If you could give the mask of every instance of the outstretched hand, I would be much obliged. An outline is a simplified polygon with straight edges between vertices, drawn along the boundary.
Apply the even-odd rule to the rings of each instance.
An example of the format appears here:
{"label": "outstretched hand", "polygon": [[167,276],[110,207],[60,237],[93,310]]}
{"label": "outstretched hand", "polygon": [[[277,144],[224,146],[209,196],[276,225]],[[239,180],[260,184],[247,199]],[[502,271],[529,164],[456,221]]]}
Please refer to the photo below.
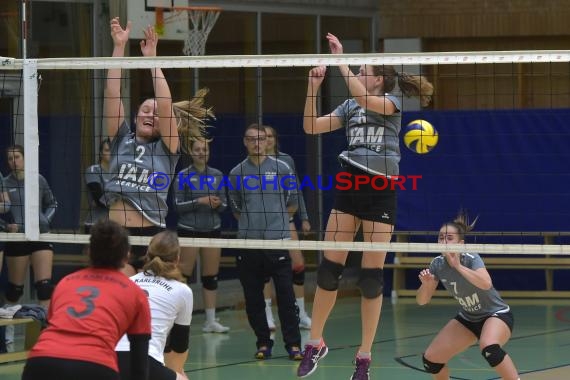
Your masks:
{"label": "outstretched hand", "polygon": [[121,28],[119,17],[114,17],[110,23],[111,34],[113,41],[114,45],[119,46],[125,46],[128,41],[131,28],[131,23],[129,20],[124,30],[122,27]]}
{"label": "outstretched hand", "polygon": [[311,69],[309,73],[309,83],[313,86],[311,87],[317,88],[321,85],[324,80],[326,72],[326,66],[319,66]]}
{"label": "outstretched hand", "polygon": [[148,26],[144,31],[145,38],[140,43],[141,51],[144,57],[155,57],[156,55],[158,39],[158,35],[155,30],[153,26]]}
{"label": "outstretched hand", "polygon": [[418,276],[421,283],[426,285],[431,284],[437,283],[438,280],[435,277],[430,271],[429,269],[423,269]]}
{"label": "outstretched hand", "polygon": [[328,32],[326,37],[329,43],[329,47],[332,54],[343,54],[343,47],[339,39],[334,35]]}

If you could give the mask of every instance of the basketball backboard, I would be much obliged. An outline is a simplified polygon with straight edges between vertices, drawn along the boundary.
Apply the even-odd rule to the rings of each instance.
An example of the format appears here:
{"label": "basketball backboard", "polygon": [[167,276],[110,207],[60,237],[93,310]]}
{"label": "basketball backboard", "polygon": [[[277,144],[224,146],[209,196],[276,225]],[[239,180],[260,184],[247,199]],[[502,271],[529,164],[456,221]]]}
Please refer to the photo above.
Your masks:
{"label": "basketball backboard", "polygon": [[127,18],[132,22],[132,26],[130,35],[131,39],[140,39],[144,38],[143,30],[149,25],[156,26],[157,20],[157,9],[162,9],[162,15],[164,22],[162,30],[158,30],[160,39],[165,40],[176,40],[183,41],[188,34],[189,24],[187,12],[183,11],[170,11],[174,7],[188,7],[189,3],[188,0],[128,0],[127,5]]}

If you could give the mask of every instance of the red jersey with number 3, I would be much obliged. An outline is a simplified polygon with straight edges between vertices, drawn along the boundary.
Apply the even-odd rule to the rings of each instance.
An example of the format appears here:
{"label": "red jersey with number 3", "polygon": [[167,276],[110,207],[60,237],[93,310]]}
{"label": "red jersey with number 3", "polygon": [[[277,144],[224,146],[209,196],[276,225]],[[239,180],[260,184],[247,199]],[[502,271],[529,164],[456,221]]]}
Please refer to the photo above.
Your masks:
{"label": "red jersey with number 3", "polygon": [[118,372],[118,367],[115,346],[123,334],[148,335],[150,340],[151,330],[151,320],[147,296],[139,287],[126,276],[117,270],[94,268],[87,268],[68,275],[59,282],[54,291],[48,313],[48,326],[41,334],[36,344],[31,351],[29,357],[49,357],[87,361],[110,367]]}

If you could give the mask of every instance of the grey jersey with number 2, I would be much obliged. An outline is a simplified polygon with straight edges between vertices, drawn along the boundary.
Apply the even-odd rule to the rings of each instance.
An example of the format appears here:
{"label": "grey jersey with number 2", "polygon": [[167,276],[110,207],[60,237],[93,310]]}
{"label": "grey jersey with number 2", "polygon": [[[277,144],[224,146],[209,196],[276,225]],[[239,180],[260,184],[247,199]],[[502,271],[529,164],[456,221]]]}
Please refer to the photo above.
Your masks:
{"label": "grey jersey with number 2", "polygon": [[[481,289],[472,284],[466,279],[455,269],[450,266],[444,256],[440,255],[432,260],[429,270],[443,285],[459,303],[461,307],[460,315],[468,321],[477,322],[494,314],[499,313],[504,313],[510,311],[509,307],[500,296],[496,289],[492,287],[488,290]],[[473,270],[486,267],[478,254],[468,253],[461,253],[460,259],[461,265]]]}
{"label": "grey jersey with number 2", "polygon": [[[109,174],[110,178],[105,185],[104,201],[109,207],[120,198],[127,200],[130,204],[142,213],[144,217],[157,226],[166,227],[165,218],[168,210],[166,201],[170,182],[175,176],[175,168],[179,158],[179,154],[170,152],[168,148],[161,139],[141,144],[136,141],[135,134],[130,132],[128,125],[123,122],[111,144],[111,160],[109,168]],[[155,181],[148,178],[154,175]],[[149,186],[150,181],[153,186]]]}
{"label": "grey jersey with number 2", "polygon": [[348,150],[344,151],[339,155],[339,159],[372,175],[383,175],[390,176],[399,174],[399,163],[401,155],[399,145],[399,135],[401,128],[401,103],[399,98],[390,94],[384,94],[385,99],[393,103],[397,111],[391,115],[385,115],[363,108],[353,99],[347,100],[336,108],[332,114],[340,118],[346,130],[346,135],[348,142]]}

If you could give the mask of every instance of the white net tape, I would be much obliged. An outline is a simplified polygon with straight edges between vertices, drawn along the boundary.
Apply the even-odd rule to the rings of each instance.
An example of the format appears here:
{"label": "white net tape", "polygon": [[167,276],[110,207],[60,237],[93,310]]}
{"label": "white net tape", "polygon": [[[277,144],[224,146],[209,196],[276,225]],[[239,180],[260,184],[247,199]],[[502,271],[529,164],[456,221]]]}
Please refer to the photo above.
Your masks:
{"label": "white net tape", "polygon": [[[179,238],[182,247],[200,247],[207,248],[211,247],[235,249],[273,249],[311,251],[330,250],[339,250],[385,252],[409,252],[442,253],[442,245],[435,242],[431,243],[397,242],[382,243],[302,240],[278,240],[203,238]],[[570,255],[570,245],[562,244],[469,244],[448,244],[444,247],[449,251],[476,252],[480,254],[528,255],[542,255],[565,256]],[[78,234],[43,233],[36,238],[37,241],[80,244],[88,244],[90,235]],[[22,241],[26,236],[22,233],[10,233],[0,232],[0,241]],[[130,236],[131,245],[147,246],[152,237],[138,236]]]}
{"label": "white net tape", "polygon": [[22,60],[9,57],[0,57],[0,66],[2,70],[22,70],[24,64],[36,63],[38,70],[49,70],[106,69],[112,68],[131,69],[147,69],[156,67],[167,68],[193,68],[262,67],[307,67],[325,65],[339,65],[344,64],[353,66],[368,65],[392,65],[396,66],[415,65],[462,65],[502,63],[506,64],[521,63],[565,63],[570,62],[570,50],[551,50],[549,51],[513,51],[491,52],[487,51],[467,52],[413,53],[358,53],[337,55],[325,54],[237,55],[199,56],[191,56],[183,57],[179,56],[139,57],[126,57],[120,58],[106,57],[47,58]]}
{"label": "white net tape", "polygon": [[[366,53],[338,55],[324,54],[302,55],[251,55],[156,57],[151,59],[143,57],[131,57],[115,58],[107,57],[73,58],[15,59],[7,57],[0,57],[0,80],[4,72],[26,68],[26,75],[22,75],[24,94],[27,99],[21,114],[30,116],[33,109],[37,113],[37,89],[30,85],[38,78],[37,73],[41,70],[77,70],[114,68],[131,69],[160,67],[185,69],[190,68],[261,67],[306,67],[320,65],[359,64],[428,65],[506,64],[523,63],[553,64],[570,62],[570,51],[565,50],[553,51],[468,52],[421,53],[397,54]],[[429,238],[422,238],[422,242],[400,242],[371,244],[362,242],[326,242],[309,240],[299,241],[280,241],[225,239],[200,239],[182,238],[181,243],[185,246],[236,248],[297,249],[307,251],[330,249],[358,251],[364,250],[398,252],[441,252],[441,246],[436,243],[436,236]],[[527,240],[521,239],[496,239],[506,244],[468,244],[459,248],[464,250],[487,254],[544,255],[570,255],[570,245],[561,244],[569,239],[553,239],[559,236],[554,233],[552,241],[559,244],[516,244]],[[88,235],[72,234],[40,234],[36,222],[34,228],[26,228],[26,235],[13,233],[9,234],[0,232],[0,241],[21,240],[25,238],[43,241],[85,244],[88,240]],[[207,17],[204,13],[193,20],[194,29],[192,46],[199,48],[196,33],[201,34],[203,48],[208,34],[212,29],[220,12]],[[34,162],[37,166],[37,159],[32,159],[30,155],[40,145],[35,141],[31,149],[26,149],[26,163]],[[26,133],[32,136],[37,135],[37,123],[26,122]],[[27,205],[37,210],[39,196],[29,197]],[[133,238],[133,244],[148,244],[148,237]],[[26,221],[33,220],[38,218],[26,218]],[[559,237],[568,236],[562,232]],[[47,71],[43,76],[49,78]],[[26,181],[26,186],[30,186],[30,182]]]}
{"label": "white net tape", "polygon": [[203,56],[205,53],[205,48],[207,39],[220,14],[220,10],[188,10],[188,17],[190,21],[190,28],[184,44],[183,53],[188,56]]}

